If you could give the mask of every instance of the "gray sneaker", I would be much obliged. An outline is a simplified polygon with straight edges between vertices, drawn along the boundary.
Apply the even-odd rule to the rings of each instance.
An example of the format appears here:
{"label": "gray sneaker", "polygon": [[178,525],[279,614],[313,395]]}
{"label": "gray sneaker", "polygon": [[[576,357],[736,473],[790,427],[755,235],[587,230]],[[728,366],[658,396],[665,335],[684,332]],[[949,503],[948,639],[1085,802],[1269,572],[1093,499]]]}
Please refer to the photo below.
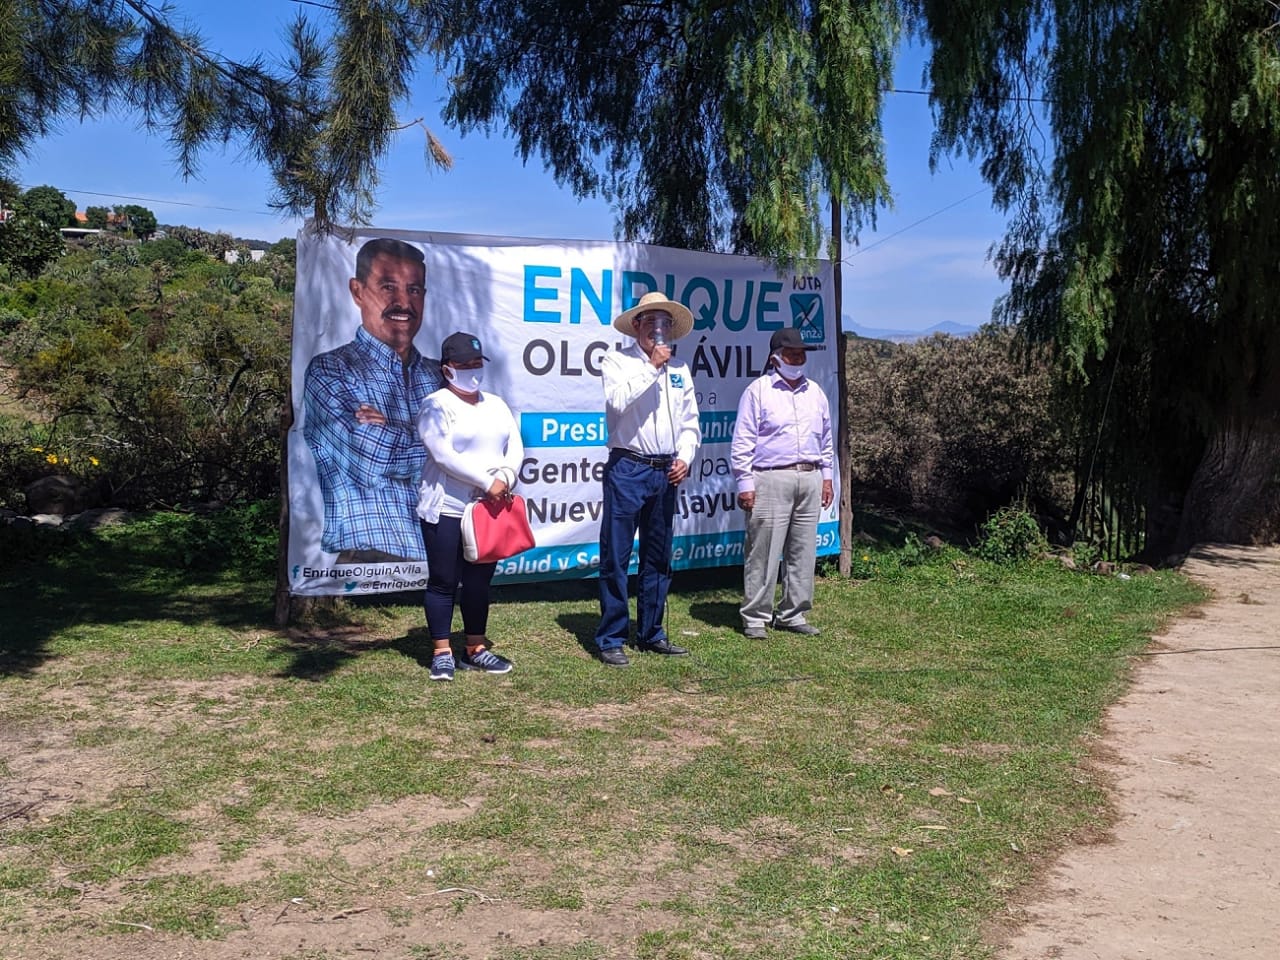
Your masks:
{"label": "gray sneaker", "polygon": [[751,639],[757,639],[762,640],[767,638],[766,628],[764,624],[751,624],[744,626],[743,633],[746,638]]}
{"label": "gray sneaker", "polygon": [[432,681],[453,681],[455,672],[455,660],[451,653],[441,653],[433,656],[430,668],[429,676]]}
{"label": "gray sneaker", "polygon": [[511,671],[512,667],[511,662],[483,647],[473,655],[463,654],[459,660],[459,668],[466,670],[478,670],[488,673],[498,675],[505,674]]}

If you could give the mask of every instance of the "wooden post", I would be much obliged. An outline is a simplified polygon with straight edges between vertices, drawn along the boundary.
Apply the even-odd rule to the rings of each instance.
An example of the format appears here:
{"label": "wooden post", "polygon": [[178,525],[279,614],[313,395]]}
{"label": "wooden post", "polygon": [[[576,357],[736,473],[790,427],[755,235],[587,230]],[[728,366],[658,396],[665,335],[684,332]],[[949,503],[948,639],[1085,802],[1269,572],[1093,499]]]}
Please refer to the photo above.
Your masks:
{"label": "wooden post", "polygon": [[840,474],[839,529],[840,547],[838,569],[842,577],[851,577],[852,563],[853,513],[851,497],[851,469],[848,445],[848,425],[847,347],[843,328],[842,303],[842,217],[839,197],[833,193],[831,199],[831,224],[837,363],[837,403],[836,448]]}

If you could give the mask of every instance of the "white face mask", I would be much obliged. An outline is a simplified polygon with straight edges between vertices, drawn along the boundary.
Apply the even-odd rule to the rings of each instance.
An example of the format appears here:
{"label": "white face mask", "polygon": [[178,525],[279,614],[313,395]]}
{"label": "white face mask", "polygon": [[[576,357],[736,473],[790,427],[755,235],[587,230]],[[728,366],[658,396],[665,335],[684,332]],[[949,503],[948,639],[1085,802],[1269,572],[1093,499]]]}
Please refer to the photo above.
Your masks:
{"label": "white face mask", "polygon": [[484,367],[472,369],[457,369],[444,365],[443,370],[446,378],[453,387],[466,394],[473,394],[478,392],[483,381]]}
{"label": "white face mask", "polygon": [[804,376],[804,365],[793,365],[783,362],[780,354],[774,354],[772,357],[781,376],[790,381],[798,380]]}

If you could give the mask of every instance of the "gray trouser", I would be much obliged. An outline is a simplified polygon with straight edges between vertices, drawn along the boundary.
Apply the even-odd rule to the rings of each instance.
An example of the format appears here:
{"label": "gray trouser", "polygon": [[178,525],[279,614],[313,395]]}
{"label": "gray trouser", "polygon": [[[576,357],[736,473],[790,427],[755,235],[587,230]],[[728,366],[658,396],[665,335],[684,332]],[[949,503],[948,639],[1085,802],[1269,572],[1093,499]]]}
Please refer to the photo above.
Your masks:
{"label": "gray trouser", "polygon": [[754,473],[756,498],[753,510],[747,515],[744,557],[744,601],[740,611],[745,627],[762,626],[774,618],[774,597],[780,559],[784,561],[781,602],[777,605],[776,619],[779,623],[796,624],[805,622],[804,614],[812,607],[816,554],[816,535],[821,506],[823,477],[820,470],[807,472],[779,471],[758,471]]}

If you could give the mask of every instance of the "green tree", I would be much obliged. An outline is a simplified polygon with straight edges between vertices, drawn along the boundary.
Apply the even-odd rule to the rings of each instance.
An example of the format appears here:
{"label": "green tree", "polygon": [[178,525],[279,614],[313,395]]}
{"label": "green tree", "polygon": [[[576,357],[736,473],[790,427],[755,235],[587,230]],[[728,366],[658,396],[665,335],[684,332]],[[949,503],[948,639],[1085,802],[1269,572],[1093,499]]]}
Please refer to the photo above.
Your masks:
{"label": "green tree", "polygon": [[57,229],[27,215],[20,215],[4,222],[0,222],[0,265],[5,265],[20,276],[29,277],[37,275],[49,263],[61,255],[64,249],[62,236]]}
{"label": "green tree", "polygon": [[728,249],[787,258],[824,253],[830,230],[827,197],[840,200],[846,230],[854,231],[889,200],[880,124],[883,91],[890,85],[892,57],[899,30],[897,5],[889,0],[844,3],[675,0],[602,4],[571,0],[459,0],[439,27],[439,43],[451,56],[455,73],[445,115],[464,130],[505,126],[514,136],[524,160],[537,153],[559,181],[580,195],[602,193],[616,205],[623,237],[701,249]]}
{"label": "green tree", "polygon": [[91,228],[96,229],[106,229],[109,221],[110,211],[106,206],[89,206],[85,208],[86,221],[86,225]]}
{"label": "green tree", "polygon": [[45,185],[31,188],[23,193],[17,198],[14,208],[19,215],[37,221],[55,229],[75,225],[76,204],[55,187]]}
{"label": "green tree", "polygon": [[155,233],[157,226],[157,221],[153,212],[146,208],[139,205],[129,204],[131,205],[116,206],[113,211],[123,219],[124,226],[138,238],[145,240]]}
{"label": "green tree", "polygon": [[[418,0],[340,0],[324,21],[330,33],[323,38],[301,13],[286,31],[287,54],[277,66],[259,58],[234,62],[207,48],[198,33],[180,26],[176,10],[136,0],[0,0],[0,81],[7,95],[0,99],[0,172],[63,118],[100,115],[112,107],[131,109],[147,127],[167,135],[183,176],[197,174],[200,151],[233,140],[272,169],[276,190],[269,203],[294,214],[314,215],[322,227],[334,220],[367,221],[377,180],[377,166],[400,125],[394,110],[405,98],[414,66],[430,39]],[[429,136],[428,160],[447,167],[449,155]]]}
{"label": "green tree", "polygon": [[1016,214],[997,261],[1012,287],[1001,309],[1031,337],[1054,343],[1076,383],[1082,407],[1096,411],[1103,438],[1121,457],[1147,501],[1147,549],[1155,554],[1200,540],[1268,541],[1280,538],[1280,273],[1280,6],[1249,0],[1131,0],[1010,3],[974,0],[962,10],[939,0],[915,0],[916,24],[935,50],[928,72],[939,117],[937,148],[977,152],[997,198]]}

